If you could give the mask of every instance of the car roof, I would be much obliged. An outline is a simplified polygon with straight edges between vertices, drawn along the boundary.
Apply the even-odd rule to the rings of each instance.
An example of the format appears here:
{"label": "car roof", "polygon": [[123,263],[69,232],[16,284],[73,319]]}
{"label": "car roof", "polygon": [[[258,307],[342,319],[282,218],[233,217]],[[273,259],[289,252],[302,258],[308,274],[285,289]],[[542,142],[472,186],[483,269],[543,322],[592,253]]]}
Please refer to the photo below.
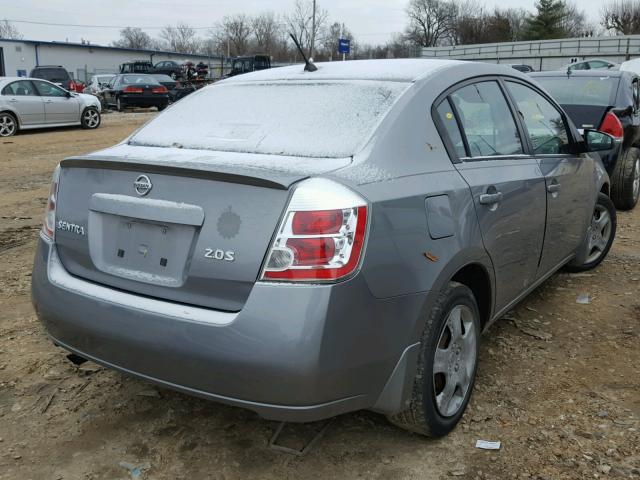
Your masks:
{"label": "car roof", "polygon": [[364,60],[325,62],[315,64],[318,70],[314,72],[305,72],[303,64],[267,69],[236,76],[224,80],[218,83],[234,83],[297,80],[371,80],[386,81],[415,82],[433,74],[456,68],[471,71],[477,71],[477,75],[503,74],[514,75],[515,70],[509,66],[478,62],[468,62],[456,60],[432,59],[392,59],[388,60]]}
{"label": "car roof", "polygon": [[0,76],[0,83],[6,83],[18,80],[32,80],[43,81],[51,83],[48,80],[40,78],[29,77],[7,76]]}

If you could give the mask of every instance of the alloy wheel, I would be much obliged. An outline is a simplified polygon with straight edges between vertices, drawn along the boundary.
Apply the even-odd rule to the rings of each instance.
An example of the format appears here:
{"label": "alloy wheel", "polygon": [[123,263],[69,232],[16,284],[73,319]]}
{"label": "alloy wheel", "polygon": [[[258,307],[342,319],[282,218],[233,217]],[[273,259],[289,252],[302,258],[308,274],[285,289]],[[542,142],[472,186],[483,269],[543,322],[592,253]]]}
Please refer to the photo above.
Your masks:
{"label": "alloy wheel", "polygon": [[445,417],[452,417],[459,411],[463,404],[471,384],[477,358],[477,334],[472,310],[465,305],[456,305],[451,310],[442,331],[435,351],[433,373],[433,382],[436,405],[440,414]]}
{"label": "alloy wheel", "polygon": [[612,226],[611,217],[608,211],[603,205],[597,204],[592,217],[588,231],[588,255],[586,263],[591,263],[598,259],[605,251],[610,239],[612,232]]}
{"label": "alloy wheel", "polygon": [[99,115],[97,111],[93,109],[89,109],[85,111],[84,115],[84,119],[85,123],[88,128],[94,128],[98,126],[99,122]]}
{"label": "alloy wheel", "polygon": [[0,136],[5,137],[11,136],[15,133],[16,129],[16,120],[10,115],[6,114],[1,116],[0,117]]}

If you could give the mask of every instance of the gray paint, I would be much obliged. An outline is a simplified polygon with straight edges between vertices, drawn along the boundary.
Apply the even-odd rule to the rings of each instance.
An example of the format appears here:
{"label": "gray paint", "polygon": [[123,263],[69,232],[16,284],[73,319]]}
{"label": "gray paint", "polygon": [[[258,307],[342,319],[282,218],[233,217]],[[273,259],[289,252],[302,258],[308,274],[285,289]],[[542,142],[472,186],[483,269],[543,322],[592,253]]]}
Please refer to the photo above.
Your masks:
{"label": "gray paint", "polygon": [[[491,290],[489,324],[575,255],[581,247],[580,221],[591,214],[596,193],[609,178],[593,157],[541,158],[525,155],[519,158],[450,159],[431,117],[432,103],[454,83],[482,75],[502,75],[527,81],[525,77],[508,68],[455,62],[432,70],[424,62],[425,75],[417,77],[353,160],[315,172],[294,169],[288,173],[268,167],[269,159],[257,158],[253,167],[235,166],[207,152],[185,152],[180,164],[127,155],[129,146],[62,163],[58,218],[84,226],[88,215],[86,207],[95,193],[135,197],[132,184],[139,173],[149,174],[155,185],[145,199],[181,202],[201,207],[205,213],[183,286],[171,288],[116,277],[94,268],[87,239],[58,230],[56,244],[40,239],[33,275],[33,297],[39,316],[56,343],[104,364],[172,388],[251,409],[269,418],[293,421],[315,420],[362,407],[393,414],[406,403],[415,372],[416,356],[426,317],[440,290],[466,265],[479,265],[487,274]],[[361,267],[357,275],[336,284],[288,284],[256,281],[263,258],[292,188],[307,176],[323,176],[349,186],[368,201],[369,225]],[[236,250],[240,262],[211,266],[197,254],[209,244]],[[233,241],[223,238],[215,227],[220,214],[230,207],[239,217],[242,227]],[[504,193],[498,205],[483,205],[478,199],[492,186]],[[563,179],[562,200],[550,199],[545,186],[556,178]],[[57,282],[50,275],[56,268],[68,271],[74,282]],[[175,301],[185,304],[183,319],[175,311]],[[117,287],[119,294],[109,298],[110,285]],[[144,305],[130,301],[141,293]],[[387,62],[390,72],[400,63]],[[544,231],[547,215],[552,223]],[[55,264],[58,254],[64,267]],[[260,81],[260,74],[246,77]]]}

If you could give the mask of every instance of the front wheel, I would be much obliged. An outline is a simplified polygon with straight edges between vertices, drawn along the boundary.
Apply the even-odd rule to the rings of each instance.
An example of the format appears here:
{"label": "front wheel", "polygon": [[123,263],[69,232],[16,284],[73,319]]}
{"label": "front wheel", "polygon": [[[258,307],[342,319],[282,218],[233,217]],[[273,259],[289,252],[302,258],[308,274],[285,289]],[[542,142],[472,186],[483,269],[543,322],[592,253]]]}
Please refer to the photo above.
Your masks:
{"label": "front wheel", "polygon": [[577,257],[567,265],[567,270],[571,272],[579,272],[592,269],[599,265],[607,255],[613,243],[615,236],[617,223],[616,210],[614,204],[608,196],[600,192],[589,224],[587,228],[586,238],[584,240]]}
{"label": "front wheel", "polygon": [[83,112],[81,119],[82,128],[87,129],[94,129],[98,128],[101,122],[101,117],[99,112],[97,108],[93,107],[87,107]]}
{"label": "front wheel", "polygon": [[16,118],[12,114],[5,112],[0,113],[0,137],[8,137],[16,134],[18,129],[18,124]]}
{"label": "front wheel", "polygon": [[617,208],[623,210],[628,210],[634,208],[637,203],[640,196],[640,149],[633,147],[625,150],[623,155],[619,158],[612,174],[612,180],[611,195],[614,203]]}
{"label": "front wheel", "polygon": [[124,111],[124,107],[120,98],[121,97],[117,97],[116,100],[116,109],[118,112],[122,112]]}
{"label": "front wheel", "polygon": [[445,289],[441,292],[434,307],[428,312],[421,343],[421,348],[409,406],[398,414],[388,417],[391,422],[400,427],[423,435],[437,437],[447,435],[459,422],[468,404],[475,382],[481,326],[478,306],[472,291],[466,286],[456,282],[449,282]]}

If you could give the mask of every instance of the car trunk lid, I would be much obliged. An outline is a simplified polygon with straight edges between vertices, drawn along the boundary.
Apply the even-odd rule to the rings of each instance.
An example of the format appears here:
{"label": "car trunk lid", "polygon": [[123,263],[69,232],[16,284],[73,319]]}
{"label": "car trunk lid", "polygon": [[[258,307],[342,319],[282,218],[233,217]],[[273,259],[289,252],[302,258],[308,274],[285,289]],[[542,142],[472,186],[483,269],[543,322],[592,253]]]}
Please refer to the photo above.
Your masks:
{"label": "car trunk lid", "polygon": [[61,262],[71,274],[98,283],[143,295],[228,311],[240,311],[257,279],[272,236],[287,202],[291,185],[313,174],[347,165],[349,159],[294,159],[282,157],[280,168],[275,168],[276,159],[258,155],[229,154],[122,145],[87,157],[66,159],[62,162],[56,216],[56,245]]}

